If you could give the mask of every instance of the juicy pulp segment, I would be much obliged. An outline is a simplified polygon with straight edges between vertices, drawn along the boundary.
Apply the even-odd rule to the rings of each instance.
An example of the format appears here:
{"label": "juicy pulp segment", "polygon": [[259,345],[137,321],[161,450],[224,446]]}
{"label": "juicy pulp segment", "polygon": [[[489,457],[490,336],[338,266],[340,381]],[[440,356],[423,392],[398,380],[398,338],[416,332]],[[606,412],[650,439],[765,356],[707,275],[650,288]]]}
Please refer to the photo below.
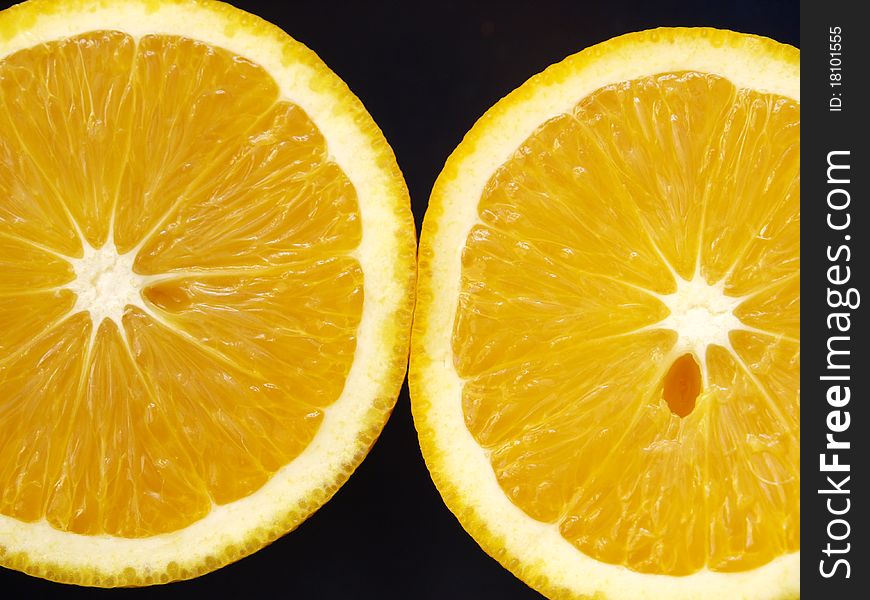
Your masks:
{"label": "juicy pulp segment", "polygon": [[[0,297],[10,297],[51,290],[70,282],[76,277],[71,264],[49,250],[33,246],[26,238],[15,236],[19,232],[5,233],[0,229],[0,292]],[[0,227],[13,224],[18,229],[14,216],[0,219]]]}
{"label": "juicy pulp segment", "polygon": [[[356,192],[344,173],[331,161],[323,136],[301,108],[280,98],[277,83],[260,66],[222,49],[178,36],[150,35],[137,40],[120,32],[101,31],[36,46],[0,60],[0,221],[0,324],[10,325],[0,347],[0,513],[26,521],[45,519],[55,528],[76,533],[143,537],[181,529],[220,505],[251,494],[306,447],[317,432],[324,410],[340,396],[353,360],[363,301],[363,273],[352,253],[362,240]],[[76,299],[63,286],[76,276],[65,257],[81,258],[84,243],[97,247],[113,242],[120,253],[136,251],[135,272],[151,277],[142,291],[142,307],[127,307],[122,322],[93,323],[86,313],[68,314]]]}
{"label": "juicy pulp segment", "polygon": [[344,257],[236,276],[214,275],[191,278],[178,278],[146,288],[144,295],[167,323],[191,336],[202,346],[219,353],[234,364],[249,371],[262,373],[271,382],[293,392],[296,397],[313,407],[326,407],[340,395],[355,348],[354,334],[362,308],[362,274],[354,258]]}
{"label": "juicy pulp segment", "polygon": [[[592,558],[649,573],[684,575],[706,568],[724,572],[750,569],[799,548],[799,432],[795,415],[799,410],[799,104],[787,99],[739,89],[721,77],[693,72],[668,73],[604,87],[581,101],[572,112],[544,122],[491,177],[478,204],[479,223],[468,234],[462,257],[462,278],[452,340],[455,370],[464,379],[463,408],[467,428],[487,453],[502,490],[531,517],[557,525],[565,538]],[[705,376],[694,408],[683,417],[673,414],[663,396],[663,379],[679,356],[678,332],[654,328],[669,312],[660,299],[676,291],[676,276],[687,280],[700,276],[711,286],[723,278],[727,295],[747,297],[735,311],[748,330],[730,333],[730,348],[709,345],[705,356],[697,356]]]}

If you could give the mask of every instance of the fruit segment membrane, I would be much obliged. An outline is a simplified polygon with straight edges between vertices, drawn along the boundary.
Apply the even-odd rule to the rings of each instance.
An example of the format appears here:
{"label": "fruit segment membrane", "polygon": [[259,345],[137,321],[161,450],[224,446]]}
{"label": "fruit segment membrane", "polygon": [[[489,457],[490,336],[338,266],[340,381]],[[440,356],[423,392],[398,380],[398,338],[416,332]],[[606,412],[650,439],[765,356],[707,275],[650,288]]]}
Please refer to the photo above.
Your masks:
{"label": "fruit segment membrane", "polygon": [[[224,50],[182,37],[151,35],[136,39],[118,32],[99,31],[36,46],[0,60],[0,514],[26,521],[44,520],[57,529],[76,533],[142,537],[177,530],[206,515],[214,507],[254,493],[311,442],[327,408],[340,396],[352,362],[363,301],[363,274],[353,253],[362,239],[356,193],[343,171],[330,159],[324,137],[300,107],[280,97],[277,84],[260,66]],[[119,318],[93,319],[116,285],[105,271],[82,269],[97,248],[101,257],[135,257],[127,273],[111,273],[135,285],[135,302],[120,306]],[[74,290],[94,290],[90,312]]]}
{"label": "fruit segment membrane", "polygon": [[[799,103],[782,97],[740,89],[722,77],[698,72],[673,72],[610,85],[591,93],[569,112],[545,121],[489,179],[478,204],[478,218],[463,248],[460,296],[452,336],[454,364],[463,382],[463,410],[467,428],[486,452],[501,489],[525,514],[556,527],[567,541],[592,558],[646,573],[685,575],[704,569],[742,572],[799,549],[799,307]],[[708,304],[680,294],[700,288],[734,310],[719,321],[732,327],[706,342],[692,325],[715,313]],[[666,320],[677,305],[687,312],[678,319]]]}

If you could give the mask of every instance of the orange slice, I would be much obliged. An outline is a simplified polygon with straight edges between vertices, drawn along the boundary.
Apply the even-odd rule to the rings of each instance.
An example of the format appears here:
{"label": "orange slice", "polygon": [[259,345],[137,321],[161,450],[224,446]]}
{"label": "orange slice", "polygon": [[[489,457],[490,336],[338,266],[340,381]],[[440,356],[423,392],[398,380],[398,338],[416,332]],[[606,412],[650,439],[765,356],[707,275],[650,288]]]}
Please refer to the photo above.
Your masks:
{"label": "orange slice", "polygon": [[99,586],[140,585],[192,577],[243,557],[297,526],[330,497],[363,459],[393,407],[406,369],[415,272],[414,228],[406,188],[389,146],[357,98],[311,51],[264,21],[221,3],[131,0],[115,1],[32,1],[0,13],[0,406],[0,564],[49,579]]}
{"label": "orange slice", "polygon": [[619,37],[574,55],[529,80],[485,114],[451,155],[432,192],[420,244],[418,297],[412,345],[411,387],[414,416],[426,462],[446,503],[485,550],[534,588],[554,597],[660,598],[782,598],[799,596],[800,499],[799,428],[799,150],[799,54],[796,49],[759,37],[706,29],[662,29]]}

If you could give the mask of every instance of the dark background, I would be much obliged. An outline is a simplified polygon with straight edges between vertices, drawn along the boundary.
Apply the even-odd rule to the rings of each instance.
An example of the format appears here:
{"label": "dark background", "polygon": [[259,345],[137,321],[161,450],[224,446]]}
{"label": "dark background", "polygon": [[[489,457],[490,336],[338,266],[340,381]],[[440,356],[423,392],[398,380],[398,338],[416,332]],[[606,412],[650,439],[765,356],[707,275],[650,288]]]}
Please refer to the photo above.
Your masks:
{"label": "dark background", "polygon": [[[710,26],[763,35],[799,47],[799,6],[797,0],[669,1],[627,1],[419,2],[260,2],[237,0],[231,3],[274,23],[314,50],[363,102],[393,148],[409,188],[418,232],[431,188],[445,160],[475,121],[497,100],[546,67],[586,47],[623,33],[661,26]],[[405,384],[393,415],[369,456],[337,495],[298,529],[251,556],[196,580],[137,590],[93,590],[55,584],[0,568],[0,599],[55,597],[102,598],[124,594],[134,598],[199,596],[253,598],[275,595],[282,598],[492,598],[519,599],[540,597],[484,553],[444,506],[420,456]]]}
{"label": "dark background", "polygon": [[[862,3],[813,0],[801,4],[802,58],[802,126],[801,181],[803,229],[801,233],[802,255],[802,394],[806,400],[801,409],[802,431],[802,593],[808,598],[867,598],[868,563],[867,460],[867,402],[853,401],[842,409],[850,415],[850,428],[837,434],[852,447],[847,451],[839,451],[841,464],[851,465],[849,473],[821,472],[818,461],[820,453],[833,454],[826,446],[829,427],[826,421],[832,408],[825,395],[832,382],[818,379],[827,374],[829,336],[847,335],[852,369],[841,373],[852,376],[848,384],[852,398],[867,399],[867,303],[868,211],[868,157],[866,108],[870,102],[870,85],[862,72],[862,59],[870,54],[870,40],[866,32],[866,6]],[[828,314],[844,311],[828,305],[827,290],[860,289],[863,304],[856,310],[849,310],[851,326],[848,333],[838,332],[834,323],[827,323]],[[849,230],[837,231],[827,227],[829,191],[843,188],[851,194]],[[827,183],[828,152],[849,151],[849,184]],[[827,272],[832,263],[827,254],[848,240],[853,254],[847,265],[841,256],[841,266],[850,269],[849,281],[842,285],[834,282],[837,272]],[[818,492],[831,489],[827,477],[838,484],[845,475],[851,478],[840,489],[849,489],[849,495],[836,497]],[[848,521],[851,530],[845,539],[833,540],[830,535],[843,536],[843,523],[835,524],[828,534],[829,523],[838,518]],[[849,577],[841,563],[832,577],[824,577],[837,559],[846,559],[850,565]],[[835,92],[844,103],[841,112],[828,111],[829,100]],[[839,65],[842,85],[835,88],[830,85],[831,67]],[[831,27],[840,27],[841,47],[831,49]],[[842,515],[831,514],[830,510],[841,510],[848,496],[850,509]],[[831,64],[831,58],[841,58],[842,64]],[[834,180],[843,177],[832,173]]]}

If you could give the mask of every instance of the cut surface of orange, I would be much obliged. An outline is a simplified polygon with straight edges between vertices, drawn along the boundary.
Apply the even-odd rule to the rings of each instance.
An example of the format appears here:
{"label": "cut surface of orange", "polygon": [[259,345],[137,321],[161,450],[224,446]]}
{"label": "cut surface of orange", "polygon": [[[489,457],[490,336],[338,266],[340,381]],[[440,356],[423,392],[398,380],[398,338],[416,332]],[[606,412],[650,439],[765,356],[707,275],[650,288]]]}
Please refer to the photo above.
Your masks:
{"label": "cut surface of orange", "polygon": [[447,505],[484,549],[531,586],[553,597],[661,598],[786,598],[799,596],[800,505],[799,416],[800,317],[799,194],[800,111],[798,50],[764,38],[710,29],[661,29],[623,36],[578,53],[534,77],[486,112],[450,157],[433,190],[421,237],[410,378],[414,416],[426,462]]}
{"label": "cut surface of orange", "polygon": [[53,580],[100,586],[140,585],[192,577],[245,556],[295,527],[332,496],[365,456],[393,407],[405,373],[413,302],[415,241],[407,191],[390,148],[363,106],[315,54],[270,24],[225,4],[207,1],[34,1],[0,13],[0,484],[0,564]]}

